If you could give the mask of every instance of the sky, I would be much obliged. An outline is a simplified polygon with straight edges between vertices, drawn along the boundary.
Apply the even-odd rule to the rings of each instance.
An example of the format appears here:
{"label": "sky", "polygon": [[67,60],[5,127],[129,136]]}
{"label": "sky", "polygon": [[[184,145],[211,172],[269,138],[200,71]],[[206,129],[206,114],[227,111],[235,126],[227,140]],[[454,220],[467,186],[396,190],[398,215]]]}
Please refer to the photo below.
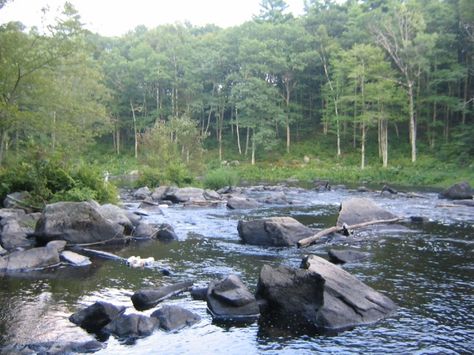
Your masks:
{"label": "sky", "polygon": [[[183,23],[187,21],[196,26],[201,26],[212,23],[221,27],[235,26],[252,19],[252,15],[259,14],[259,0],[129,0],[69,0],[79,12],[82,21],[87,29],[105,36],[120,36],[140,25],[144,25],[150,29],[161,24],[172,24],[178,22]],[[35,26],[42,28],[42,9],[46,7],[50,8],[49,17],[54,18],[54,12],[61,8],[66,0],[11,0],[0,11],[0,24],[12,21],[19,21],[28,27]],[[303,13],[304,0],[287,0],[290,12],[297,16]]]}

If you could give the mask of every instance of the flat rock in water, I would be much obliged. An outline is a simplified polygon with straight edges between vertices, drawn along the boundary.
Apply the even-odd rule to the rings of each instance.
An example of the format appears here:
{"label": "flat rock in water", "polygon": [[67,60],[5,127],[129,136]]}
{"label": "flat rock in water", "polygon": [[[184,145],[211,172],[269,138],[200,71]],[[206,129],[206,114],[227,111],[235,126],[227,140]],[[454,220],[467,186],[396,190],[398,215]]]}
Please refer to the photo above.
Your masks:
{"label": "flat rock in water", "polygon": [[79,311],[71,315],[69,318],[70,321],[75,324],[90,332],[96,332],[100,330],[109,323],[116,318],[125,312],[125,307],[121,306],[116,306],[112,304],[102,301],[98,301],[90,306]]}
{"label": "flat rock in water", "polygon": [[137,337],[143,337],[151,335],[159,323],[158,319],[139,314],[121,314],[104,327],[104,331],[108,333],[112,334],[120,338]]}
{"label": "flat rock in water", "polygon": [[260,314],[259,307],[255,298],[236,275],[231,275],[219,281],[214,281],[209,284],[206,297],[208,308],[214,320],[219,321],[240,322],[238,321],[247,322],[256,320]]}
{"label": "flat rock in water", "polygon": [[60,255],[61,259],[74,266],[86,266],[91,265],[91,262],[89,258],[85,256],[75,253],[71,251],[62,251]]}
{"label": "flat rock in water", "polygon": [[342,202],[336,225],[341,226],[344,224],[351,225],[380,220],[388,220],[397,218],[397,216],[375,204],[372,200],[364,198],[352,198]]}
{"label": "flat rock in water", "polygon": [[296,245],[298,241],[314,234],[312,230],[291,217],[272,217],[263,219],[248,221],[238,221],[238,233],[243,242],[254,245],[275,246],[279,247]]}
{"label": "flat rock in water", "polygon": [[392,300],[371,288],[346,271],[322,258],[312,255],[303,260],[302,266],[307,270],[315,273],[319,275],[325,280],[324,285],[324,299],[323,306],[319,309],[316,320],[317,327],[327,330],[341,330],[350,328],[357,325],[371,324],[386,317],[398,307]]}
{"label": "flat rock in water", "polygon": [[195,200],[200,201],[205,200],[204,195],[204,190],[199,188],[186,187],[184,188],[179,188],[169,189],[166,193],[164,199],[172,201],[174,203],[182,203],[191,201]]}
{"label": "flat rock in water", "polygon": [[58,355],[80,353],[93,353],[103,349],[105,347],[104,344],[96,340],[89,340],[91,341],[77,342],[45,342],[22,345],[9,345],[0,350],[0,354],[10,354],[27,355],[39,354]]}
{"label": "flat rock in water", "polygon": [[450,187],[446,189],[439,194],[439,198],[441,198],[455,200],[473,199],[474,192],[468,182],[463,182],[452,185],[451,187]]}
{"label": "flat rock in water", "polygon": [[168,331],[172,331],[193,325],[201,320],[200,316],[182,307],[169,305],[165,305],[151,314],[151,318],[155,318],[158,320],[160,328]]}
{"label": "flat rock in water", "polygon": [[348,249],[340,250],[334,249],[330,249],[328,252],[329,259],[332,263],[337,264],[342,264],[361,261],[369,258],[370,254],[368,253]]}
{"label": "flat rock in water", "polygon": [[193,283],[192,281],[187,281],[163,287],[156,289],[148,289],[140,290],[134,293],[131,298],[133,304],[136,309],[140,311],[146,310],[152,308],[162,301],[175,295],[188,290],[192,287]]}
{"label": "flat rock in water", "polygon": [[234,196],[230,198],[229,198],[227,202],[227,207],[230,209],[251,209],[256,208],[260,206],[259,202],[253,199],[239,196]]}
{"label": "flat rock in water", "polygon": [[59,264],[60,260],[58,251],[54,248],[42,247],[34,248],[27,250],[13,252],[0,259],[0,268],[7,272],[14,272],[29,271],[51,267]]}

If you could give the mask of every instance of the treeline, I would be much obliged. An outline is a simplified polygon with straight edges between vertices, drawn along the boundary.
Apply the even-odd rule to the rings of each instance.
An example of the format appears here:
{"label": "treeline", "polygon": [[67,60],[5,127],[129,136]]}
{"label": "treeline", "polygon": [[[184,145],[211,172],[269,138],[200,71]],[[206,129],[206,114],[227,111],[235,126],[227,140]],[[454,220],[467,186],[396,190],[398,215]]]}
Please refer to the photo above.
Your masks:
{"label": "treeline", "polygon": [[469,0],[376,0],[339,2],[328,0],[307,0],[304,15],[296,18],[288,14],[285,0],[262,0],[260,12],[253,20],[236,27],[222,29],[215,26],[195,27],[189,24],[164,25],[153,29],[141,27],[119,38],[106,38],[83,30],[78,13],[67,2],[62,17],[44,34],[35,29],[28,32],[17,22],[0,27],[0,134],[0,163],[16,158],[26,151],[82,153],[98,142],[110,144],[118,155],[130,152],[150,165],[162,165],[178,159],[186,165],[201,160],[203,140],[215,142],[220,160],[226,159],[226,148],[254,163],[259,152],[283,145],[289,153],[296,138],[325,134],[334,138],[334,156],[342,155],[345,149],[357,149],[361,152],[360,165],[364,169],[367,142],[378,146],[381,165],[389,165],[390,137],[407,137],[406,155],[415,163],[418,150],[434,155],[445,149],[461,163],[469,163],[474,155],[473,88],[474,3]]}

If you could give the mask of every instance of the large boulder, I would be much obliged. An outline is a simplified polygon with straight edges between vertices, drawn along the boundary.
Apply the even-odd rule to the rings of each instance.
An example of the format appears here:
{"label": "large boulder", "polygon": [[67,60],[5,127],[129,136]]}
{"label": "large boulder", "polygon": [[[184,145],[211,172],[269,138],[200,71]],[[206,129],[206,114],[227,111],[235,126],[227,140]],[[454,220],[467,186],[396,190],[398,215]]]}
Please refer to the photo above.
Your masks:
{"label": "large boulder", "polygon": [[45,247],[34,248],[27,250],[13,252],[0,259],[0,270],[8,272],[16,272],[29,271],[38,269],[42,269],[54,266],[60,264],[60,256],[56,247],[47,246]]}
{"label": "large boulder", "polygon": [[270,218],[248,221],[239,221],[237,227],[239,235],[243,242],[254,245],[275,246],[291,246],[296,245],[299,240],[314,234],[312,230],[291,217],[270,217]]}
{"label": "large boulder", "polygon": [[152,308],[162,301],[175,295],[180,293],[191,289],[193,282],[191,281],[185,281],[179,283],[158,288],[159,289],[146,289],[140,290],[134,293],[131,298],[133,304],[136,309],[140,311],[146,310]]}
{"label": "large boulder", "polygon": [[254,199],[245,197],[243,196],[233,196],[228,199],[227,204],[226,206],[230,209],[251,209],[256,208],[260,206],[260,203]]}
{"label": "large boulder", "polygon": [[71,315],[69,318],[70,321],[75,324],[90,332],[97,332],[125,312],[125,307],[121,306],[117,306],[103,301],[99,301]]}
{"label": "large boulder", "polygon": [[260,314],[259,307],[255,297],[247,288],[236,275],[231,275],[217,282],[214,281],[209,284],[206,296],[208,308],[214,320],[219,321],[241,321],[246,322],[256,320]]}
{"label": "large boulder", "polygon": [[3,206],[6,208],[21,209],[30,210],[29,204],[28,201],[31,197],[30,193],[26,191],[21,191],[23,192],[14,192],[6,196],[3,202]]}
{"label": "large boulder", "polygon": [[165,241],[176,240],[178,238],[172,226],[166,223],[160,224],[153,224],[142,222],[136,228],[133,232],[133,237],[139,239],[157,239]]}
{"label": "large boulder", "polygon": [[133,231],[134,225],[130,219],[130,214],[123,209],[115,205],[111,204],[106,204],[98,207],[98,211],[101,215],[110,221],[114,224],[118,224],[124,227],[124,233],[128,235]]}
{"label": "large boulder", "polygon": [[376,291],[346,271],[322,258],[314,255],[310,255],[303,260],[302,266],[308,271],[318,274],[325,280],[324,287],[324,299],[323,306],[318,313],[316,323],[319,328],[327,330],[337,330],[346,329],[358,325],[371,324],[387,316],[397,308],[396,304],[386,296]]}
{"label": "large boulder", "polygon": [[0,228],[1,232],[0,235],[1,245],[7,250],[11,251],[19,249],[30,248],[36,245],[34,239],[28,238],[28,235],[32,233],[40,215],[36,213],[30,214],[26,214],[23,210],[17,209],[2,209],[0,212]]}
{"label": "large boulder", "polygon": [[118,223],[114,223],[107,219],[97,210],[93,204],[86,202],[59,202],[46,206],[36,226],[35,233],[38,239],[48,241],[58,239],[65,240],[70,244],[88,244],[97,243],[115,240],[123,238],[124,227]]}
{"label": "large boulder", "polygon": [[318,274],[306,270],[293,268],[282,266],[275,268],[268,265],[264,265],[261,271],[257,287],[256,295],[258,299],[264,300],[266,304],[262,311],[264,315],[283,319],[291,325],[295,327],[303,326],[308,327],[317,327],[318,313],[324,303],[323,293],[325,280]]}
{"label": "large boulder", "polygon": [[143,337],[151,335],[159,323],[158,319],[154,317],[149,317],[144,315],[138,314],[121,314],[105,326],[103,330],[107,333],[110,333],[120,338],[129,338]]}
{"label": "large boulder", "polygon": [[190,326],[200,321],[200,316],[182,307],[169,305],[165,305],[151,314],[151,318],[155,318],[159,323],[159,327],[167,331],[172,331],[180,329],[187,326]]}
{"label": "large boulder", "polygon": [[341,207],[337,221],[337,226],[342,226],[343,224],[352,225],[380,220],[389,220],[397,218],[397,216],[375,204],[372,200],[365,198],[352,198],[342,202]]}
{"label": "large boulder", "polygon": [[473,190],[468,182],[462,182],[453,185],[450,187],[446,189],[439,194],[439,198],[449,199],[453,200],[472,199],[474,194]]}
{"label": "large boulder", "polygon": [[151,196],[152,192],[149,188],[145,186],[136,190],[133,194],[133,197],[137,199],[142,200],[146,199],[146,198]]}

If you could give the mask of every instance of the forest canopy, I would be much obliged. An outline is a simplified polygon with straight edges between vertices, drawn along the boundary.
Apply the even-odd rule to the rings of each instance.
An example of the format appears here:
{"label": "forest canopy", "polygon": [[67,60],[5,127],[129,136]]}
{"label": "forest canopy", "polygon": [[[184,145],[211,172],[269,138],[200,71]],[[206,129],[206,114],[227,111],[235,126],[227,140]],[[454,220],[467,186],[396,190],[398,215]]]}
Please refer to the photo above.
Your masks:
{"label": "forest canopy", "polygon": [[[61,17],[43,33],[34,28],[28,30],[20,23],[8,23],[0,26],[0,166],[6,167],[32,157],[60,156],[65,160],[88,159],[96,150],[119,156],[130,156],[152,167],[191,167],[205,161],[205,148],[215,150],[218,161],[234,158],[254,164],[260,159],[272,159],[268,152],[280,149],[283,155],[292,153],[295,142],[324,140],[332,143],[327,150],[335,160],[352,150],[359,154],[357,165],[362,169],[366,168],[368,147],[374,147],[381,167],[389,167],[392,150],[416,163],[419,153],[469,166],[474,155],[473,84],[474,7],[471,0],[375,0],[355,1],[307,0],[304,15],[297,17],[288,14],[285,0],[262,0],[260,11],[253,19],[239,26],[223,29],[213,25],[198,27],[188,24],[168,24],[149,29],[141,26],[121,37],[104,37],[85,30],[78,12],[66,1]],[[0,11],[6,2],[0,1]]]}

